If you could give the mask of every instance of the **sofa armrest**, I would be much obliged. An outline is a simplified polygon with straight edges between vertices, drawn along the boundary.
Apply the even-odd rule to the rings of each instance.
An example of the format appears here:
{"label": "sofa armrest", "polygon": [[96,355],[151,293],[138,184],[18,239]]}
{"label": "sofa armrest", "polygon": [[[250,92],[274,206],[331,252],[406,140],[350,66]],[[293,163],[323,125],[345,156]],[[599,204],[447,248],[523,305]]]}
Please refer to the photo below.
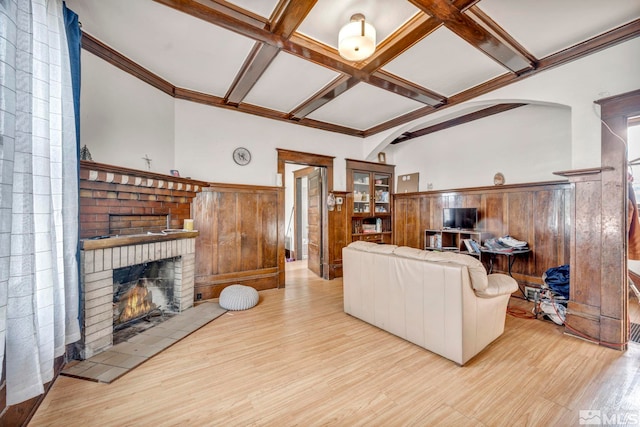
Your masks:
{"label": "sofa armrest", "polygon": [[505,274],[495,273],[487,276],[488,282],[488,286],[485,290],[475,291],[475,293],[478,297],[485,298],[491,298],[512,293],[518,290],[518,285],[515,279]]}

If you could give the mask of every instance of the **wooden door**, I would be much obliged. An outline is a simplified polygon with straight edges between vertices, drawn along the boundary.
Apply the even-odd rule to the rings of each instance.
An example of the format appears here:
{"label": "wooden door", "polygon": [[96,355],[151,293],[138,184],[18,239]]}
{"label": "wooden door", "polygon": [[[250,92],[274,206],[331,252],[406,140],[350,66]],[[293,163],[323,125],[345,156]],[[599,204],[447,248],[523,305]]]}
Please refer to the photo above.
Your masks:
{"label": "wooden door", "polygon": [[322,181],[323,179],[322,168],[317,168],[308,175],[308,268],[317,275],[322,277],[322,193]]}

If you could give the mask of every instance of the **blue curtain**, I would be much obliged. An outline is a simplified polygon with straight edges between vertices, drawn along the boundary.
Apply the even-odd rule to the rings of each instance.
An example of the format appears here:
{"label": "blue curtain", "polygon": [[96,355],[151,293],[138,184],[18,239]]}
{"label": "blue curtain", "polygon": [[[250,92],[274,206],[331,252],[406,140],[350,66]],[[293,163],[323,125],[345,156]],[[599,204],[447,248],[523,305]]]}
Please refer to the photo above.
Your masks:
{"label": "blue curtain", "polygon": [[[69,53],[72,87],[75,122],[75,129],[77,145],[76,158],[80,160],[80,99],[81,77],[81,64],[80,60],[81,48],[81,34],[79,18],[77,14],[66,6],[66,2],[63,1],[63,15]],[[78,321],[82,315],[80,291],[80,282],[78,282]],[[76,260],[78,268],[78,277],[80,277],[80,251],[76,249]],[[80,170],[80,163],[78,160],[77,165],[77,175],[79,178]],[[80,222],[78,217],[78,236],[80,231]]]}
{"label": "blue curtain", "polygon": [[81,74],[80,51],[81,53],[81,33],[79,20],[77,14],[66,7],[66,2],[63,2],[63,11],[67,37],[71,69],[71,74],[73,90],[73,96],[75,117],[76,137],[79,159],[80,145],[80,96]]}

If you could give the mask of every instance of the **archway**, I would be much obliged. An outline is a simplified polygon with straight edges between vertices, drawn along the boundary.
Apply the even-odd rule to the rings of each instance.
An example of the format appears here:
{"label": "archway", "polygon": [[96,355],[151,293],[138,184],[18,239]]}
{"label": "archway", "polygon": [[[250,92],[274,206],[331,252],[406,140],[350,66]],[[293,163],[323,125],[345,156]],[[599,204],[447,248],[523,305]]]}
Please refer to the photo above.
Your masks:
{"label": "archway", "polygon": [[414,122],[401,127],[388,135],[376,145],[371,148],[365,159],[369,161],[376,161],[379,152],[384,152],[397,141],[402,139],[403,135],[412,134],[420,135],[425,133],[420,131],[431,132],[440,131],[452,127],[457,126],[507,111],[522,106],[531,105],[555,108],[569,108],[565,105],[551,102],[545,102],[522,99],[492,99],[483,101],[471,102],[446,110],[446,114],[427,116],[427,120],[420,121],[419,123]]}

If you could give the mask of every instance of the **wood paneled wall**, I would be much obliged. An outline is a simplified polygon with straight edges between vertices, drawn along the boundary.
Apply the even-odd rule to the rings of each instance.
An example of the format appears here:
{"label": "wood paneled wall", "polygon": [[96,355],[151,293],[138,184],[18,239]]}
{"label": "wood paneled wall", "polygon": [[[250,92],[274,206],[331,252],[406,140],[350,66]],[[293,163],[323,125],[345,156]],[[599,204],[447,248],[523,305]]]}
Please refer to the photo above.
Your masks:
{"label": "wood paneled wall", "polygon": [[[513,276],[521,283],[541,284],[543,273],[549,268],[569,263],[570,211],[571,213],[572,185],[564,181],[558,182],[523,184],[429,192],[394,194],[394,218],[393,231],[395,244],[424,249],[424,229],[442,229],[442,209],[448,207],[478,207],[479,229],[489,233],[494,237],[510,235],[519,240],[527,241],[532,251],[527,255],[519,257],[513,265]],[[494,271],[508,272],[506,257],[498,257],[494,266]]]}
{"label": "wood paneled wall", "polygon": [[[601,335],[600,330],[601,326],[600,322],[601,291],[603,275],[601,259],[603,255],[602,222],[602,175],[600,169],[582,173],[573,173],[568,175],[575,188],[574,204],[575,208],[572,213],[572,223],[576,225],[571,231],[570,293],[566,321],[570,334],[572,329],[589,337],[599,340]],[[558,173],[564,175],[564,171]]]}
{"label": "wood paneled wall", "polygon": [[196,301],[219,297],[223,288],[231,284],[243,284],[259,290],[279,287],[278,246],[278,224],[279,196],[284,188],[234,185],[228,184],[211,184],[211,186],[203,189],[193,201],[194,228],[201,233],[196,240],[196,256],[195,289]]}
{"label": "wood paneled wall", "polygon": [[567,313],[567,332],[595,341],[603,345],[622,350],[626,349],[629,335],[628,301],[627,240],[627,210],[628,206],[627,183],[627,149],[625,142],[629,122],[640,115],[640,89],[597,101],[601,108],[601,118],[603,122],[601,129],[601,165],[596,168],[561,172],[557,174],[568,176],[575,186],[575,227],[571,250],[571,293]]}
{"label": "wood paneled wall", "polygon": [[329,211],[329,235],[328,239],[330,247],[329,250],[330,257],[329,264],[329,279],[333,279],[338,277],[342,277],[343,273],[342,254],[342,249],[351,242],[351,235],[349,206],[347,202],[348,192],[344,191],[333,191],[335,197],[342,197],[343,201],[343,206],[336,205],[333,211]]}

